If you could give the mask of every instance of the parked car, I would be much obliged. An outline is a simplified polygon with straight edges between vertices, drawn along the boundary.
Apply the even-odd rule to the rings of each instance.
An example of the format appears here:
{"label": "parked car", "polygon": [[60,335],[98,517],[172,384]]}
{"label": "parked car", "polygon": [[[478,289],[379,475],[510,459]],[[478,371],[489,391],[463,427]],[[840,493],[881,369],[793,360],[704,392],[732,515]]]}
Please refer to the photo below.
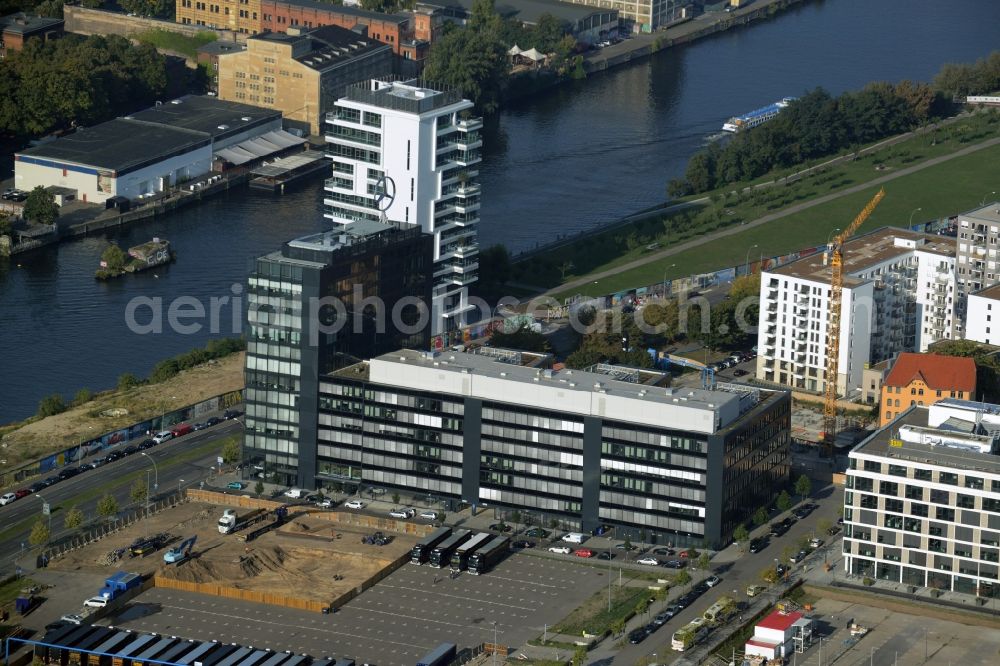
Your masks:
{"label": "parked car", "polygon": [[780,576],[784,576],[784,574],[788,571],[788,567],[780,563],[776,565],[776,573]]}
{"label": "parked car", "polygon": [[46,632],[53,632],[68,626],[74,624],[64,620],[58,620],[45,625]]}
{"label": "parked car", "polygon": [[797,508],[792,511],[793,514],[800,519],[804,519],[816,508],[814,504],[808,503],[809,504],[804,504]]}
{"label": "parked car", "polygon": [[585,548],[577,549],[574,554],[578,557],[589,558],[593,556],[594,554],[592,550]]}
{"label": "parked car", "polygon": [[683,558],[689,558],[690,554],[688,550],[683,550],[678,553],[678,557]]}
{"label": "parked car", "polygon": [[244,482],[234,481],[227,484],[227,489],[236,490],[242,490],[247,486]]}
{"label": "parked car", "polygon": [[83,620],[82,616],[75,614],[67,614],[62,616],[61,616],[59,621],[64,622],[75,625],[81,625]]}
{"label": "parked car", "polygon": [[141,451],[142,450],[146,450],[152,448],[156,446],[156,442],[153,439],[149,438],[145,439],[137,445],[137,449]]}
{"label": "parked car", "polygon": [[290,488],[282,493],[286,497],[293,499],[302,499],[308,494],[305,490],[296,488]]}
{"label": "parked car", "polygon": [[438,514],[434,511],[425,511],[419,514],[420,519],[431,520],[433,521],[438,519]]}
{"label": "parked car", "polygon": [[815,537],[810,540],[809,544],[810,548],[814,549],[818,549],[820,547],[824,544],[824,540],[817,537]]}
{"label": "parked car", "polygon": [[4,506],[15,501],[17,497],[15,493],[9,492],[0,496],[0,506]]}
{"label": "parked car", "polygon": [[33,484],[28,488],[33,493],[38,492],[42,490],[47,486],[43,482],[40,481]]}
{"label": "parked car", "polygon": [[101,596],[96,596],[88,599],[84,601],[83,605],[87,607],[96,608],[102,608],[106,607],[108,603],[108,598]]}
{"label": "parked car", "polygon": [[347,508],[354,509],[361,509],[365,507],[365,503],[359,500],[350,500],[343,505]]}
{"label": "parked car", "polygon": [[659,566],[659,561],[655,558],[650,556],[646,556],[637,560],[637,563],[640,564],[652,566]]}
{"label": "parked car", "polygon": [[123,453],[127,456],[135,454],[139,451],[138,447],[134,445],[129,445],[123,449]]}
{"label": "parked car", "polygon": [[333,507],[335,503],[332,499],[328,498],[324,498],[317,501],[316,506],[320,508],[326,508],[328,509]]}
{"label": "parked car", "polygon": [[31,494],[31,490],[27,488],[23,488],[25,489],[20,489],[14,492],[15,496],[15,499],[20,499]]}
{"label": "parked car", "polygon": [[762,585],[751,585],[746,588],[746,595],[749,597],[753,597],[758,595],[766,590],[766,586]]}
{"label": "parked car", "polygon": [[661,547],[662,548],[657,548],[652,551],[654,555],[666,556],[669,557],[675,555],[675,550],[671,548]]}
{"label": "parked car", "polygon": [[610,526],[601,524],[592,531],[592,536],[599,536],[603,535],[611,530]]}
{"label": "parked car", "polygon": [[196,423],[192,425],[192,429],[195,431],[199,431],[203,430],[208,427],[206,423],[202,422],[198,423]]}
{"label": "parked car", "polygon": [[646,627],[642,627],[634,630],[629,633],[628,637],[629,643],[634,644],[639,644],[649,636],[649,632],[647,631]]}
{"label": "parked car", "polygon": [[60,471],[58,475],[59,480],[65,480],[73,477],[80,473],[80,469],[67,467]]}
{"label": "parked car", "polygon": [[607,560],[609,561],[615,559],[615,554],[609,551],[601,551],[597,556],[598,559],[603,560]]}
{"label": "parked car", "polygon": [[512,531],[512,527],[504,522],[490,524],[489,529],[497,532],[506,533]]}
{"label": "parked car", "polygon": [[749,374],[748,371],[738,368],[739,369],[735,369],[733,375],[737,377],[741,377],[746,375]]}
{"label": "parked car", "polygon": [[512,547],[515,549],[530,549],[535,547],[535,543],[531,541],[525,540],[520,540],[512,542]]}
{"label": "parked car", "polygon": [[216,417],[209,417],[205,422],[205,427],[211,427],[221,423],[223,419]]}
{"label": "parked car", "polygon": [[834,536],[840,532],[840,527],[835,525],[831,526],[827,531],[828,536]]}
{"label": "parked car", "polygon": [[171,428],[170,432],[174,438],[177,438],[186,435],[190,433],[194,430],[193,426],[189,424],[178,424]]}
{"label": "parked car", "polygon": [[553,546],[548,549],[551,553],[565,554],[569,554],[573,552],[573,549],[567,546]]}
{"label": "parked car", "polygon": [[168,441],[174,437],[173,433],[169,431],[160,431],[154,435],[152,439],[157,443],[155,444],[161,444]]}
{"label": "parked car", "polygon": [[703,581],[706,586],[712,587],[716,586],[721,580],[718,576],[713,575]]}
{"label": "parked car", "polygon": [[62,480],[57,476],[49,476],[41,482],[45,484],[45,487],[49,487],[57,483]]}
{"label": "parked car", "polygon": [[236,418],[242,415],[244,412],[237,410],[226,410],[223,415],[223,419],[228,420]]}
{"label": "parked car", "polygon": [[748,549],[748,553],[754,554],[759,552],[765,548],[768,544],[767,540],[762,538],[755,538],[750,541]]}
{"label": "parked car", "polygon": [[807,556],[809,554],[806,550],[800,550],[799,552],[791,556],[788,560],[793,564],[801,563]]}
{"label": "parked car", "polygon": [[411,508],[395,508],[390,511],[388,516],[399,519],[407,519],[411,518],[415,515],[415,511]]}
{"label": "parked car", "polygon": [[663,563],[664,567],[675,569],[681,569],[685,568],[685,562],[678,560],[670,560]]}
{"label": "parked car", "polygon": [[[615,549],[620,550],[626,550],[626,544],[624,543],[619,543],[614,546]],[[638,549],[635,545],[629,544],[627,551],[633,551]]]}
{"label": "parked car", "polygon": [[549,537],[550,533],[549,531],[539,527],[532,527],[524,532],[525,536],[533,538],[539,538],[544,539]]}

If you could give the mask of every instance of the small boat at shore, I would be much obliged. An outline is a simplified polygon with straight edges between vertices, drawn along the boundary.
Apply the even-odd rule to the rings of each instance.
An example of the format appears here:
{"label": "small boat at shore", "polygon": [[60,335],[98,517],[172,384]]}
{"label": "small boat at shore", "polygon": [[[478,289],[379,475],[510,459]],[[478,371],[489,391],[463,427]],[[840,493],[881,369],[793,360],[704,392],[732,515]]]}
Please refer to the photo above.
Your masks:
{"label": "small boat at shore", "polygon": [[106,252],[95,275],[96,279],[108,279],[120,276],[126,273],[135,273],[169,263],[174,260],[175,256],[169,242],[165,239],[154,237],[151,241],[129,248],[125,262],[113,261],[118,266],[112,266],[107,253],[113,249],[121,256],[121,250],[114,245]]}

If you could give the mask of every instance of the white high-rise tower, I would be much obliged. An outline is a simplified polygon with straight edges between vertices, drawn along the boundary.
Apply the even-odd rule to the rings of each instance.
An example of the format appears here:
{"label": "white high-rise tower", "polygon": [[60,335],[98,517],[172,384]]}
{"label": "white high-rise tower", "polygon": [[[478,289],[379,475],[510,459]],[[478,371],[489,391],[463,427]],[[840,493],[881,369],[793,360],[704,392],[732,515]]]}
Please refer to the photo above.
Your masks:
{"label": "white high-rise tower", "polygon": [[419,225],[425,233],[433,234],[435,240],[432,297],[432,335],[464,326],[469,309],[468,288],[478,277],[477,225],[479,220],[480,194],[476,166],[481,160],[481,119],[470,115],[473,104],[454,91],[434,90],[415,80],[399,81],[370,80],[350,87],[326,119],[328,153],[333,161],[333,175],[326,183],[325,216],[340,225],[353,220],[389,220]]}

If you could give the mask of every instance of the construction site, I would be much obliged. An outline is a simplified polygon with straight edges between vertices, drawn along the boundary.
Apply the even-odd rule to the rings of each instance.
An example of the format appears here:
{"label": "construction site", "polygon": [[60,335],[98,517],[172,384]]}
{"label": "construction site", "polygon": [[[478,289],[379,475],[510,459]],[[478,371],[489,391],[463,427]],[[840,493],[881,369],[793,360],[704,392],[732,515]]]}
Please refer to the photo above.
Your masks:
{"label": "construction site", "polygon": [[[338,513],[309,506],[283,508],[275,502],[257,501],[268,506],[230,509],[229,516],[246,517],[245,523],[220,527],[226,517],[226,506],[190,501],[147,517],[117,533],[68,552],[50,562],[53,569],[102,573],[121,569],[151,577],[158,586],[319,611],[354,594],[358,590],[392,571],[397,563],[408,560],[410,551],[419,536],[391,532],[384,528],[340,524]],[[373,537],[377,530],[383,535],[376,543]]]}

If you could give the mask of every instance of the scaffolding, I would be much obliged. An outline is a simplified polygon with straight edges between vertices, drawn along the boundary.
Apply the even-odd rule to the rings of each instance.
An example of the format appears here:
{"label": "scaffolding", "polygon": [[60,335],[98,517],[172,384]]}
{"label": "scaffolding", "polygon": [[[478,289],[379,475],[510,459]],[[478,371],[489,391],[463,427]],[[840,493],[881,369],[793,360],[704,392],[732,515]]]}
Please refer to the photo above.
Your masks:
{"label": "scaffolding", "polygon": [[482,346],[475,349],[475,353],[479,355],[490,357],[499,362],[518,366],[522,365],[522,352],[508,349]]}
{"label": "scaffolding", "polygon": [[587,368],[586,371],[598,374],[606,375],[616,380],[631,383],[640,383],[640,369],[603,363],[599,363]]}

